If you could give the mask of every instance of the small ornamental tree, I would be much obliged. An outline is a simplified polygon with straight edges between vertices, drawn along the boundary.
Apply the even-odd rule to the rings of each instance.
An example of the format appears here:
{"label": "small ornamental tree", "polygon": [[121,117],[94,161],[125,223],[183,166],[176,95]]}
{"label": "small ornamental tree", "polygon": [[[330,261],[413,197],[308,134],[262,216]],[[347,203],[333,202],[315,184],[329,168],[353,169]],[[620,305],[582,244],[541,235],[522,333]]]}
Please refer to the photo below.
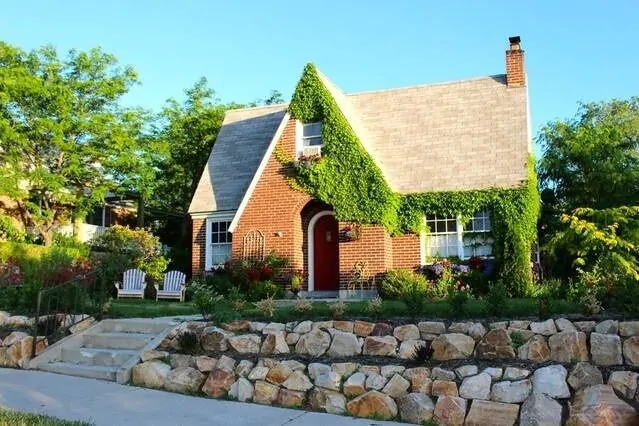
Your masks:
{"label": "small ornamental tree", "polygon": [[90,244],[97,250],[113,254],[120,255],[126,260],[127,266],[138,268],[145,272],[149,278],[155,281],[161,280],[162,275],[168,264],[168,260],[163,256],[161,244],[158,238],[145,229],[141,228],[135,229],[118,225],[108,228],[105,232],[91,240]]}

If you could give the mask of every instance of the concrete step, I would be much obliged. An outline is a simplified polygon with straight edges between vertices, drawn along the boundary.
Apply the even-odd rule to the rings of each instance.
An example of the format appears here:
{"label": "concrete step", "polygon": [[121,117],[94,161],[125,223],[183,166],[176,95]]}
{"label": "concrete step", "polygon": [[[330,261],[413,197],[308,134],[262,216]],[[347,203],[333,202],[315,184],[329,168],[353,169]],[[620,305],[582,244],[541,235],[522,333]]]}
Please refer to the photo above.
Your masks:
{"label": "concrete step", "polygon": [[141,349],[155,336],[154,334],[140,333],[107,332],[109,333],[84,334],[83,339],[83,347],[91,348],[110,349]]}
{"label": "concrete step", "polygon": [[107,332],[134,333],[144,333],[157,334],[166,329],[168,325],[166,322],[150,320],[139,320],[133,319],[131,320],[105,320],[102,325],[102,331]]}
{"label": "concrete step", "polygon": [[104,380],[115,381],[118,367],[114,366],[88,365],[84,365],[62,362],[54,362],[41,365],[39,368],[46,371],[62,374],[83,377]]}
{"label": "concrete step", "polygon": [[62,348],[61,355],[61,361],[68,363],[88,365],[120,366],[133,357],[138,355],[139,351],[137,350],[125,349],[107,349],[85,348]]}

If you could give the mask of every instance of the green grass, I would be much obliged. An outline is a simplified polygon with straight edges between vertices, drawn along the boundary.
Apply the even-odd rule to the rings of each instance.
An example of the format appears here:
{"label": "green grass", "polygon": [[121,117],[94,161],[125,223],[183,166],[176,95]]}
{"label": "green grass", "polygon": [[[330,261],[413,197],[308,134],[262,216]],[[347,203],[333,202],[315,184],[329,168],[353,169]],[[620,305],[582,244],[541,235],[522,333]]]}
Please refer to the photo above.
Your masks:
{"label": "green grass", "polygon": [[[489,318],[488,311],[485,301],[480,300],[469,300],[464,306],[464,311],[462,315],[454,311],[446,301],[435,301],[427,302],[422,312],[416,313],[408,311],[403,301],[384,300],[382,311],[379,315],[371,315],[366,309],[367,301],[348,302],[344,318],[389,319],[396,317],[437,318],[459,319],[464,318]],[[191,315],[199,313],[193,304],[189,302],[141,300],[113,300],[106,317],[123,318],[147,318],[151,317]],[[277,307],[273,320],[284,322],[305,319],[330,318],[331,314],[329,303],[323,302],[314,302],[311,310],[303,313],[296,312],[292,304],[285,306]],[[538,311],[538,302],[534,299],[509,299],[502,316],[511,318],[537,316]],[[233,312],[228,304],[221,303],[215,317],[222,322],[234,319],[246,319],[263,318],[263,314],[249,302],[242,312]],[[579,305],[563,300],[556,300],[549,303],[550,315],[580,313]]]}
{"label": "green grass", "polygon": [[37,415],[1,409],[0,410],[0,426],[90,426],[94,424],[92,423],[77,421],[68,421],[42,415]]}
{"label": "green grass", "polygon": [[149,318],[167,316],[172,316],[191,315],[199,313],[192,303],[188,302],[168,301],[140,300],[135,300],[131,299],[125,300],[113,300],[106,315],[107,317],[122,318]]}

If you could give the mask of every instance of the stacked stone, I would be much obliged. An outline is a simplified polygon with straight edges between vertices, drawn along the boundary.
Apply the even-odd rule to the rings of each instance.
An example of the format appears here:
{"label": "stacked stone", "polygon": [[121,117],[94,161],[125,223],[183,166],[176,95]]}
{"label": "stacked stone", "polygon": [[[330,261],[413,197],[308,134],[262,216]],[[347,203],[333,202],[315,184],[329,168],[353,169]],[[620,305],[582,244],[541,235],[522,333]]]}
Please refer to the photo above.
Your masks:
{"label": "stacked stone", "polygon": [[[621,366],[639,366],[639,321],[572,322],[565,319],[538,322],[514,321],[486,324],[471,322],[423,322],[392,327],[384,323],[333,321],[289,323],[264,323],[237,321],[220,328],[208,325],[182,324],[181,329],[198,329],[202,347],[207,351],[228,352],[220,357],[170,355],[170,365],[160,360],[169,354],[155,351],[133,370],[133,382],[140,385],[190,393],[200,392],[215,397],[229,397],[241,401],[300,408],[307,401],[312,409],[338,414],[401,420],[417,424],[433,420],[442,424],[495,425],[560,425],[565,417],[570,424],[595,424],[626,425],[639,424],[639,417],[630,402],[639,402],[638,384],[639,374]],[[430,343],[435,361],[468,360],[453,370],[436,367],[405,368],[400,359],[411,357],[414,347]],[[380,356],[380,365],[364,365],[354,362],[304,364],[296,360],[277,360],[267,357],[274,354],[280,358],[297,354],[316,357],[335,357]],[[238,362],[230,356],[231,352],[243,355],[255,354],[257,361],[242,360]],[[481,369],[471,361],[474,357],[493,366]],[[177,335],[169,336],[163,344],[174,349]],[[615,369],[605,378],[601,366]],[[511,365],[523,361],[527,361],[527,369]],[[393,356],[397,362],[383,362]],[[545,363],[537,369],[534,363]]]}
{"label": "stacked stone", "polygon": [[[0,367],[26,368],[31,358],[33,342],[33,337],[24,332],[14,331],[3,339],[0,339]],[[36,347],[36,354],[41,352],[47,347],[47,341],[43,336],[38,336]]]}

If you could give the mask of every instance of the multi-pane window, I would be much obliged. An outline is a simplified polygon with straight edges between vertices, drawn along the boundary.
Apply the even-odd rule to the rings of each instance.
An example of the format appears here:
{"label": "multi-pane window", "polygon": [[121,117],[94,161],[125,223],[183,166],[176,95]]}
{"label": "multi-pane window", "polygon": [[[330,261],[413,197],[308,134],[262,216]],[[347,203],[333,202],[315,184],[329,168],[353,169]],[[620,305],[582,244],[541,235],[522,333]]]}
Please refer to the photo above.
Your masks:
{"label": "multi-pane window", "polygon": [[428,232],[423,235],[422,240],[423,253],[425,257],[445,257],[456,256],[462,258],[468,258],[472,256],[488,257],[492,255],[491,223],[488,211],[483,210],[477,213],[464,224],[459,216],[445,216],[427,215],[425,222],[428,227]]}
{"label": "multi-pane window", "polygon": [[491,223],[488,211],[484,210],[475,214],[473,218],[468,221],[464,228],[463,239],[463,257],[466,258],[473,256],[487,257],[492,255]]}
{"label": "multi-pane window", "polygon": [[224,263],[230,259],[231,255],[232,239],[232,234],[228,231],[231,221],[214,221],[210,223],[211,247],[211,265],[214,267],[218,267],[224,265]]}
{"label": "multi-pane window", "polygon": [[303,148],[314,146],[321,146],[323,143],[321,134],[322,126],[321,121],[316,123],[308,123],[302,125],[302,144]]}
{"label": "multi-pane window", "polygon": [[447,257],[452,256],[458,256],[458,251],[459,244],[457,231],[458,231],[457,217],[447,216],[427,215],[426,221],[429,231],[426,237],[426,255],[430,257],[433,256]]}

